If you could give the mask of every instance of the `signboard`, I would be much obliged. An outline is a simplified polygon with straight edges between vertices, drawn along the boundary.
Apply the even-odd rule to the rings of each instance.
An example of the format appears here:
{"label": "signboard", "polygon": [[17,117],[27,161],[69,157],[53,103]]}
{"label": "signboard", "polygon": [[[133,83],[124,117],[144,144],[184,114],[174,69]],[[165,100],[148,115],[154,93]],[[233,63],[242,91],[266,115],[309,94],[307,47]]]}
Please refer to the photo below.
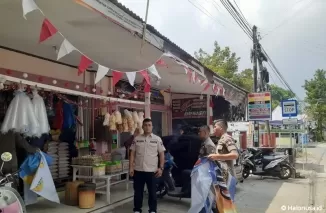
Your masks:
{"label": "signboard", "polygon": [[202,118],[207,118],[207,102],[206,97],[202,98],[204,99],[196,98],[176,99],[172,100],[172,119],[181,119]]}
{"label": "signboard", "polygon": [[283,125],[297,125],[298,123],[298,119],[296,118],[291,118],[287,119],[283,119],[282,121]]}
{"label": "signboard", "polygon": [[261,93],[252,93],[248,94],[248,120],[251,121],[267,120],[271,120],[271,110],[272,112],[271,105],[271,96],[270,92],[265,92]]}
{"label": "signboard", "polygon": [[297,101],[295,100],[284,100],[281,102],[282,110],[282,117],[296,117],[298,113],[297,106]]}

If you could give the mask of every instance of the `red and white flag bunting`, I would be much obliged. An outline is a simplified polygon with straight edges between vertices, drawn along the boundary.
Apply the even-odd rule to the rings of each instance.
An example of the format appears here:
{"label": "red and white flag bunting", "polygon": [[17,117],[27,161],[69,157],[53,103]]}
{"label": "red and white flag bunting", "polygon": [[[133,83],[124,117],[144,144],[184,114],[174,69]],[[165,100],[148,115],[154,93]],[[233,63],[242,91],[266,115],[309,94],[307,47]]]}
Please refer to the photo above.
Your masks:
{"label": "red and white flag bunting", "polygon": [[101,65],[98,65],[98,69],[96,74],[95,83],[96,84],[103,78],[105,77],[109,70],[110,69]]}
{"label": "red and white flag bunting", "polygon": [[[184,68],[185,72],[188,76],[189,82],[194,84],[198,83],[205,88],[202,90],[206,92],[211,85],[207,79],[200,80],[198,75],[195,71],[188,67],[188,65],[180,60],[175,56],[169,52],[166,52],[151,66],[144,70],[142,70],[131,72],[122,72],[117,70],[112,70],[113,80],[114,85],[122,78],[124,73],[125,73],[127,78],[129,82],[132,86],[134,85],[137,73],[139,72],[142,76],[144,78],[145,86],[144,90],[149,91],[151,86],[150,77],[148,73],[149,72],[154,75],[159,79],[162,79],[158,72],[155,65],[168,67],[164,60],[162,60],[162,56],[168,57],[174,60],[178,64]],[[40,34],[39,42],[42,42],[50,38],[56,34],[59,33],[64,39],[60,46],[57,56],[57,60],[59,60],[66,55],[74,51],[78,51],[81,55],[80,62],[78,68],[78,75],[84,73],[87,68],[94,63],[98,65],[98,67],[95,80],[95,84],[105,77],[111,69],[100,64],[92,60],[85,55],[72,45],[55,27],[49,20],[45,18],[43,22]],[[23,16],[26,20],[26,15],[35,10],[39,10],[44,16],[44,14],[36,4],[33,0],[22,0]],[[223,97],[225,94],[225,89],[221,86],[217,86],[216,84],[212,84],[214,94],[219,95],[223,94]]]}
{"label": "red and white flag bunting", "polygon": [[58,60],[65,56],[66,55],[71,53],[72,51],[77,50],[68,40],[64,39],[64,41],[62,43],[58,52],[57,59]]}
{"label": "red and white flag bunting", "polygon": [[131,86],[134,86],[134,84],[136,76],[136,72],[126,72],[126,75],[129,82]]}

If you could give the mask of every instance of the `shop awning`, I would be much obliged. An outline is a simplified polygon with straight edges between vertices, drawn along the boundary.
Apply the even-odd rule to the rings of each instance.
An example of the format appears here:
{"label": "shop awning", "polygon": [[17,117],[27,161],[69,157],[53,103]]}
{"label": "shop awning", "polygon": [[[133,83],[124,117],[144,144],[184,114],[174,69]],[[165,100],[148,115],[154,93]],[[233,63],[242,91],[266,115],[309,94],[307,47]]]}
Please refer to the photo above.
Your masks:
{"label": "shop awning", "polygon": [[[57,53],[63,40],[62,34],[71,44],[77,48],[80,52],[74,51],[60,59],[60,62],[74,66],[78,66],[81,56],[80,51],[96,62],[111,69],[127,72],[145,69],[154,64],[162,55],[164,51],[166,41],[160,37],[148,31],[147,38],[148,42],[145,42],[140,55],[140,49],[142,40],[138,34],[139,29],[139,20],[133,19],[121,10],[119,15],[123,14],[123,18],[131,20],[130,25],[133,30],[128,30],[126,26],[95,11],[79,4],[74,1],[57,0],[53,1],[49,0],[34,0],[43,13],[39,11],[35,11],[28,13],[25,21],[22,11],[22,0],[2,0],[0,3],[0,37],[2,46],[55,61],[57,60]],[[160,84],[152,86],[162,89],[171,88],[172,92],[199,94],[207,94],[216,95],[211,89],[203,91],[204,86],[199,83],[191,83],[183,67],[174,60],[162,57],[168,66],[156,66],[161,77]],[[235,104],[243,101],[246,95],[246,91],[242,90],[227,82],[211,74],[207,77],[207,72],[198,71],[197,66],[186,61],[189,66],[196,67],[198,76],[203,76],[222,85],[228,92],[227,99]],[[39,44],[40,30],[45,17],[60,31],[61,35],[58,34]],[[142,77],[138,74],[135,82],[142,82]],[[98,65],[93,65],[90,69],[96,71]],[[108,75],[113,74],[109,71]]]}

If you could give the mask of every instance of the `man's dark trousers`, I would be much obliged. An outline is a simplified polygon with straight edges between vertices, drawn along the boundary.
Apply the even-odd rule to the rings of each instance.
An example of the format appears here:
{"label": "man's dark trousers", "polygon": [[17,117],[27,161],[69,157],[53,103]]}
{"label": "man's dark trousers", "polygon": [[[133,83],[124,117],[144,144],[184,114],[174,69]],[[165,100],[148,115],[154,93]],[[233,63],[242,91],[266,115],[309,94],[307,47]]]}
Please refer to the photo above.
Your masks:
{"label": "man's dark trousers", "polygon": [[153,172],[148,172],[136,171],[135,170],[133,179],[134,183],[134,212],[142,212],[143,197],[145,182],[147,187],[148,193],[148,200],[149,212],[155,212],[157,211],[157,207],[156,186],[156,180],[155,173]]}

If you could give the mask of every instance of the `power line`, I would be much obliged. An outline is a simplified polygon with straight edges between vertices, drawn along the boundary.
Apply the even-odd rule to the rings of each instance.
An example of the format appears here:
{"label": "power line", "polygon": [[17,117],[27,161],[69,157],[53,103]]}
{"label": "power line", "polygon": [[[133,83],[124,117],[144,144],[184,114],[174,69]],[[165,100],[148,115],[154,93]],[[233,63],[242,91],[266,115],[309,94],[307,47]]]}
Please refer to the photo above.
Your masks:
{"label": "power line", "polygon": [[[248,35],[251,40],[253,40],[252,31],[249,23],[246,19],[244,15],[238,12],[237,10],[232,4],[229,0],[220,0],[223,5],[228,11],[230,14],[236,21],[242,30]],[[267,62],[270,66],[272,70],[276,75],[279,79],[282,84],[292,93],[297,97],[295,93],[293,91],[290,86],[286,81],[282,74],[279,71],[269,56],[266,52],[260,44],[260,46],[262,51],[265,55],[267,59]]]}
{"label": "power line", "polygon": [[[265,38],[268,34],[269,35],[279,28],[285,25],[286,24],[293,18],[303,9],[305,9],[306,12],[312,5],[313,0],[310,0],[309,5],[308,7],[303,7],[298,10],[293,14],[289,16],[285,19],[278,25],[271,30],[270,30],[265,34],[261,37],[261,39]],[[301,0],[297,1],[294,5],[294,6],[299,3],[305,0]]]}

